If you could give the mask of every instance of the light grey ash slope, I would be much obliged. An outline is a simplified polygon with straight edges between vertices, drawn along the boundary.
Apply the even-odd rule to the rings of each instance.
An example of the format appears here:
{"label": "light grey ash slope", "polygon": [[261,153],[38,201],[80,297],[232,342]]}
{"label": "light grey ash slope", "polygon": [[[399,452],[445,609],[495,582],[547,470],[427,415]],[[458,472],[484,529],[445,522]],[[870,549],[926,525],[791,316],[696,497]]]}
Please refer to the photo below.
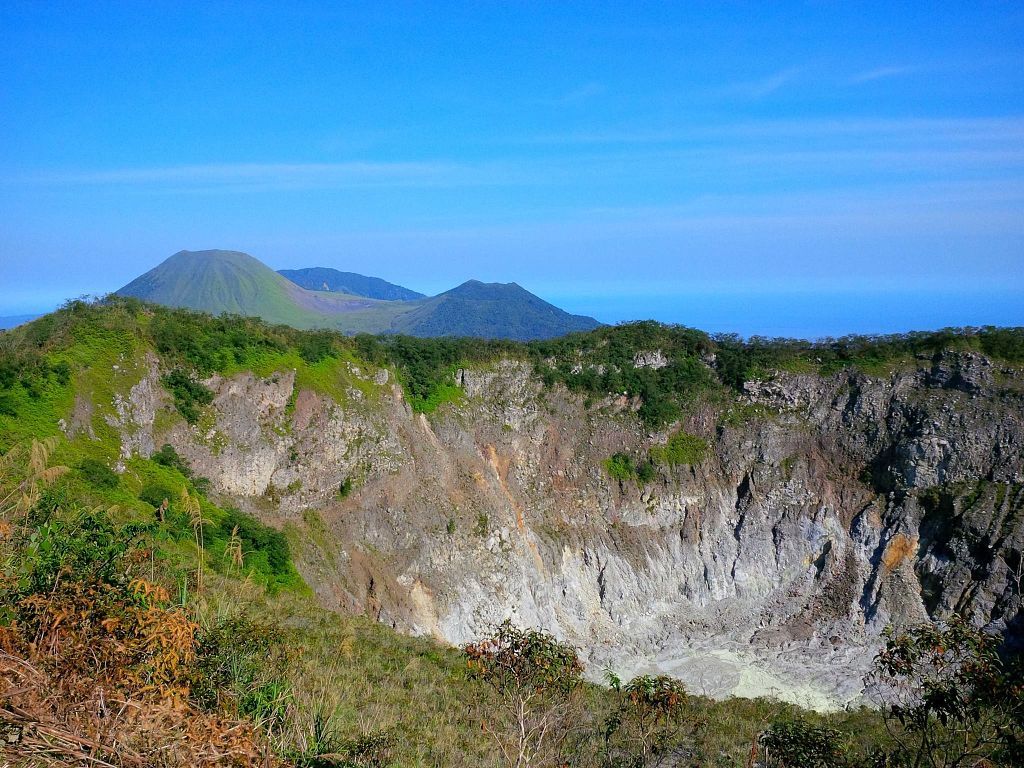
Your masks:
{"label": "light grey ash slope", "polygon": [[[945,354],[880,378],[849,370],[826,377],[779,373],[747,385],[743,421],[708,403],[693,410],[682,427],[709,440],[713,450],[699,464],[665,471],[644,488],[609,480],[600,463],[617,450],[645,448],[666,436],[646,434],[624,398],[588,408],[565,390],[544,390],[524,363],[507,362],[458,374],[467,399],[428,418],[412,414],[386,371],[354,370],[365,382],[340,403],[308,390],[297,391],[288,371],[264,380],[247,375],[209,381],[217,393],[208,433],[180,424],[140,442],[155,420],[146,417],[126,431],[137,446],[170,442],[222,493],[274,522],[293,525],[303,571],[326,606],[363,612],[404,631],[430,633],[456,644],[478,636],[502,618],[549,629],[582,648],[594,675],[607,665],[625,675],[646,669],[670,671],[698,692],[778,695],[817,707],[836,706],[856,698],[884,626],[944,617],[954,609],[1019,643],[1022,635],[1021,591],[1024,514],[1024,375],[973,354]],[[348,479],[357,490],[339,501],[338,485]],[[148,415],[166,407],[166,400],[136,411]],[[151,387],[139,397],[161,399]]]}

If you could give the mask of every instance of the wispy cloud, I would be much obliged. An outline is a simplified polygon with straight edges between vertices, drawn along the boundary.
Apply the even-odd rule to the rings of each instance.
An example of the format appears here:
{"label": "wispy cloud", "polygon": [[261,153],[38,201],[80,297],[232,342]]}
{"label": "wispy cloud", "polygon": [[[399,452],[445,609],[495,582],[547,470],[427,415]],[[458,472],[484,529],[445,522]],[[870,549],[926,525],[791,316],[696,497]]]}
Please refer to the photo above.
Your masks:
{"label": "wispy cloud", "polygon": [[163,186],[172,185],[177,189],[282,189],[461,186],[490,183],[504,172],[514,182],[514,174],[488,163],[468,164],[444,161],[408,162],[388,162],[358,161],[331,163],[245,163],[205,164],[42,173],[18,180],[50,185]]}
{"label": "wispy cloud", "polygon": [[757,99],[764,98],[776,92],[786,85],[792,82],[800,73],[800,68],[792,67],[774,73],[762,78],[755,80],[730,84],[723,89],[723,93]]}
{"label": "wispy cloud", "polygon": [[606,88],[601,82],[591,81],[583,84],[557,97],[543,100],[541,103],[551,106],[572,106],[587,102],[606,93]]}
{"label": "wispy cloud", "polygon": [[926,181],[887,184],[866,189],[857,185],[837,185],[830,189],[776,193],[712,194],[696,196],[688,201],[664,205],[635,205],[594,207],[579,214],[610,226],[618,224],[657,226],[691,225],[717,221],[725,225],[746,221],[865,221],[873,217],[893,221],[912,216],[928,216],[938,222],[945,221],[942,230],[955,229],[961,217],[993,216],[1009,222],[1015,232],[1024,234],[1024,220],[1017,214],[1024,203],[1024,179],[995,180]]}
{"label": "wispy cloud", "polygon": [[507,139],[511,144],[572,145],[665,145],[712,141],[716,144],[738,141],[797,139],[825,140],[839,145],[852,139],[900,141],[954,142],[960,144],[968,142],[986,142],[1019,144],[1024,141],[1024,115],[994,118],[864,118],[748,121],[720,124],[695,124],[674,126],[635,128],[626,126],[587,131],[545,134]]}
{"label": "wispy cloud", "polygon": [[8,189],[25,187],[74,190],[81,187],[130,188],[154,194],[210,194],[276,191],[337,190],[378,193],[399,188],[428,190],[419,198],[434,203],[430,190],[448,191],[513,188],[580,189],[582,197],[620,196],[623,183],[640,177],[665,190],[735,191],[754,186],[824,189],[846,182],[873,185],[904,179],[931,179],[961,173],[976,176],[1024,179],[1024,116],[986,119],[882,119],[759,121],[725,124],[697,124],[647,130],[622,129],[505,139],[503,149],[489,151],[486,158],[459,157],[416,160],[371,160],[329,163],[257,163],[192,164],[83,170],[70,169],[0,177],[0,187]]}
{"label": "wispy cloud", "polygon": [[879,80],[910,75],[921,71],[920,66],[901,65],[903,66],[884,66],[860,72],[854,75],[847,80],[847,85],[859,85]]}

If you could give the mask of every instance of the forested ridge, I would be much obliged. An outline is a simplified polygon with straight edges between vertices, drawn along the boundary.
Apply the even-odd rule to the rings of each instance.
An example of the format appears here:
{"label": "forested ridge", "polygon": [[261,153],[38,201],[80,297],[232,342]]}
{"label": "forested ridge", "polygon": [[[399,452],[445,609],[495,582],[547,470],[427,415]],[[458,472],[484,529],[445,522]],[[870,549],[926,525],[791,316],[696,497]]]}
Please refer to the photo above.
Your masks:
{"label": "forested ridge", "polygon": [[[45,381],[67,377],[66,363],[52,360],[46,353],[73,342],[76,334],[121,330],[152,344],[165,363],[179,368],[185,376],[204,376],[246,366],[267,353],[296,352],[309,364],[337,357],[396,369],[412,403],[419,411],[436,406],[453,387],[457,367],[485,364],[504,357],[529,361],[547,386],[560,384],[593,400],[618,393],[638,398],[640,419],[652,427],[673,421],[688,401],[700,394],[742,392],[743,383],[775,369],[824,374],[851,367],[878,375],[893,367],[948,350],[972,350],[1008,364],[1024,364],[1024,328],[957,328],[876,336],[852,336],[814,341],[712,334],[686,327],[643,321],[603,327],[550,340],[527,342],[448,337],[434,338],[362,334],[350,336],[327,330],[300,331],[286,326],[271,326],[257,319],[227,315],[217,317],[141,303],[133,299],[112,296],[95,303],[76,301],[53,313],[0,336],[0,411],[13,408],[9,390],[17,383],[30,395]],[[658,351],[666,361],[662,367],[638,365],[638,354]]]}

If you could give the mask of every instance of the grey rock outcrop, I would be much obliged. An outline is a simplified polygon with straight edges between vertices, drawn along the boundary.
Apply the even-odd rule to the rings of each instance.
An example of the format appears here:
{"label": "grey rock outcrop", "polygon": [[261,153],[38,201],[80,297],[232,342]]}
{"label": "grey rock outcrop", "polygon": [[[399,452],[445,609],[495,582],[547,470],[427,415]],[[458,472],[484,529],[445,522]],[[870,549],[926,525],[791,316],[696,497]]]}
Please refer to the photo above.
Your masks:
{"label": "grey rock outcrop", "polygon": [[461,644],[505,618],[546,628],[580,647],[594,672],[608,665],[625,675],[659,669],[679,676],[693,689],[713,694],[773,694],[823,709],[856,700],[885,626],[941,618],[956,610],[1020,643],[1024,489],[1024,376],[972,353],[947,353],[880,377],[846,370],[827,376],[781,373],[747,383],[742,398],[754,416],[738,424],[714,404],[695,406],[679,428],[705,439],[712,448],[697,465],[661,468],[655,480],[643,486],[609,479],[601,463],[619,450],[641,456],[665,435],[648,435],[627,404],[612,398],[588,408],[569,391],[544,388],[526,363],[511,361],[456,372],[466,402],[444,406],[429,417],[414,414],[382,371],[349,371],[359,382],[340,400],[298,385],[289,370],[264,379],[249,374],[208,380],[216,396],[201,427],[182,423],[140,441],[134,418],[153,425],[146,388],[129,394],[130,405],[118,410],[126,451],[145,452],[155,442],[169,441],[218,492],[268,519],[303,524],[303,512],[317,511],[337,551],[324,558],[312,541],[299,555],[304,574],[327,606],[367,613],[398,628]]}

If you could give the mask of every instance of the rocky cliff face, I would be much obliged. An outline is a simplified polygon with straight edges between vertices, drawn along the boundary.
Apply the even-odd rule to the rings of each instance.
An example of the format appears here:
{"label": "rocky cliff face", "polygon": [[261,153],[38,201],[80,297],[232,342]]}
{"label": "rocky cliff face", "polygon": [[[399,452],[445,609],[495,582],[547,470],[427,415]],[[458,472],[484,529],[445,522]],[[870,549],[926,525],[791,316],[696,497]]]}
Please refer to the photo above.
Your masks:
{"label": "rocky cliff face", "polygon": [[563,389],[544,389],[526,364],[509,361],[457,374],[466,400],[427,416],[413,414],[384,370],[349,370],[358,385],[336,399],[296,386],[293,372],[209,380],[216,400],[199,426],[156,427],[169,402],[158,386],[157,363],[116,409],[126,453],[170,442],[222,495],[279,524],[291,522],[302,532],[300,558],[304,574],[327,606],[368,613],[406,632],[429,633],[455,644],[477,637],[506,616],[523,625],[541,626],[581,647],[595,675],[606,665],[624,676],[648,670],[668,671],[706,694],[774,694],[815,707],[837,706],[857,698],[884,626],[938,619],[956,610],[1020,643],[1024,530],[1024,375],[974,354],[947,353],[880,377],[846,370],[827,377],[781,373],[748,384],[739,402],[695,405],[680,428],[706,439],[711,449],[697,464],[662,468],[654,481],[642,485],[610,479],[601,462],[618,451],[642,454],[669,435],[645,433],[625,397],[587,406]]}

